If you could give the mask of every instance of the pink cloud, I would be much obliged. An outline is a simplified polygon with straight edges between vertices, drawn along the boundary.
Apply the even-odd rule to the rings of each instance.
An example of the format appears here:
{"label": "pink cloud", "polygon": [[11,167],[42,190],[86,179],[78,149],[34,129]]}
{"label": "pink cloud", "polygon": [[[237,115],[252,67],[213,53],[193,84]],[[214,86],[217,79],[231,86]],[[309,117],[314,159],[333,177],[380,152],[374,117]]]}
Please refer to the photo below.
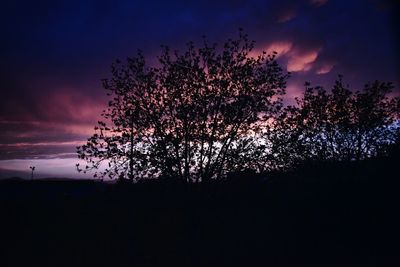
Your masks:
{"label": "pink cloud", "polygon": [[277,56],[278,57],[285,55],[291,51],[293,45],[291,42],[285,41],[278,41],[271,44],[267,47],[266,52],[269,54],[273,52],[277,52],[278,53]]}
{"label": "pink cloud", "polygon": [[329,73],[333,68],[334,66],[334,64],[329,64],[327,63],[323,65],[316,71],[317,72],[315,73],[320,75]]}
{"label": "pink cloud", "polygon": [[[83,140],[93,134],[93,128],[97,121],[94,121],[86,123],[73,122],[69,123],[65,123],[61,121],[56,122],[52,121],[35,121],[15,120],[13,121],[1,120],[0,125],[3,127],[8,128],[8,131],[0,134],[1,139],[0,146],[6,144],[13,145],[17,144],[32,145],[43,145],[42,141],[48,138],[62,145],[62,142],[66,140],[71,141],[71,138],[76,138],[79,136],[86,137],[81,140]],[[53,144],[51,140],[51,144]]]}
{"label": "pink cloud", "polygon": [[[276,58],[284,58],[283,64],[287,63],[287,71],[292,72],[303,72],[308,71],[313,68],[313,64],[317,59],[321,48],[312,48],[306,49],[294,45],[293,41],[289,41],[274,41],[266,45],[265,44],[263,49],[256,49],[251,52],[249,56],[254,58],[261,54],[261,50],[267,52],[267,54],[271,54],[276,51],[277,55]],[[329,72],[332,68],[334,64],[326,64],[318,71],[322,72],[320,74]]]}
{"label": "pink cloud", "polygon": [[62,120],[77,122],[95,122],[99,119],[101,111],[105,108],[105,103],[99,103],[99,100],[94,98],[90,98],[86,95],[83,95],[76,92],[72,94],[73,90],[64,89],[62,90],[58,90],[48,96],[43,102],[42,106],[43,112],[50,121],[56,122],[61,119]]}
{"label": "pink cloud", "polygon": [[20,147],[47,146],[56,146],[54,145],[61,146],[79,146],[85,143],[84,140],[82,141],[72,141],[60,142],[58,141],[42,142],[33,143],[29,142],[16,143],[8,144],[0,144],[0,147]]}
{"label": "pink cloud", "polygon": [[290,52],[292,48],[292,42],[286,41],[275,41],[271,43],[264,45],[261,47],[257,47],[254,49],[249,53],[249,57],[255,58],[262,54],[262,51],[264,51],[268,54],[273,54],[271,53],[276,52],[277,54],[276,58],[282,57],[283,56]]}
{"label": "pink cloud", "polygon": [[314,50],[298,53],[300,52],[294,52],[289,55],[289,57],[287,65],[287,70],[290,72],[294,72],[307,71],[311,69],[312,65],[312,64],[317,58],[319,53],[319,49],[315,50]]}

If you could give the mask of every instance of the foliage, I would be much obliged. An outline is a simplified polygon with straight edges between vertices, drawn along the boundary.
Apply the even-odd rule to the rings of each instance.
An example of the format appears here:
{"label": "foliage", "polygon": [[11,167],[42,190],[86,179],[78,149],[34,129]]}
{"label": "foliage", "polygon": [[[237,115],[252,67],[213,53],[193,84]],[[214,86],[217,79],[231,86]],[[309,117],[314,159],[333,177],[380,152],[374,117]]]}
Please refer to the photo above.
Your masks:
{"label": "foliage", "polygon": [[400,104],[399,98],[389,97],[394,88],[392,84],[377,81],[366,84],[362,91],[354,92],[344,85],[340,75],[331,92],[327,92],[322,86],[312,87],[307,82],[303,97],[296,99],[296,105],[286,107],[279,118],[274,121],[274,128],[267,137],[276,160],[275,164],[279,167],[289,167],[305,160],[319,160],[344,161],[361,160],[386,154],[390,145],[396,143],[399,137],[399,126]]}
{"label": "foliage", "polygon": [[229,172],[260,168],[258,159],[264,148],[259,137],[268,127],[268,122],[277,115],[283,105],[281,97],[285,92],[285,87],[288,74],[284,72],[275,59],[275,54],[268,55],[264,52],[256,57],[250,56],[255,43],[248,40],[247,35],[240,32],[238,40],[228,40],[221,49],[215,44],[211,45],[205,40],[199,49],[192,43],[188,43],[184,52],[172,51],[164,46],[156,67],[148,67],[144,57],[140,52],[124,64],[118,61],[112,67],[112,78],[103,81],[104,87],[112,98],[109,102],[109,107],[102,114],[105,120],[99,122],[94,135],[89,138],[86,144],[78,148],[78,156],[89,163],[83,170],[98,169],[104,161],[108,167],[96,174],[113,178],[128,177],[133,180],[144,178],[153,178],[161,176],[178,177],[186,181],[202,181],[222,177]]}
{"label": "foliage", "polygon": [[[144,178],[173,177],[189,182],[222,178],[234,172],[288,169],[305,161],[357,161],[390,153],[394,144],[400,144],[400,97],[390,97],[394,87],[391,83],[379,82],[367,83],[362,91],[355,91],[345,86],[340,75],[330,92],[320,86],[313,87],[306,82],[304,94],[301,98],[296,98],[296,104],[283,108],[282,97],[285,93],[286,81],[288,76],[276,62],[276,53],[268,55],[264,52],[254,58],[254,42],[248,40],[248,36],[241,32],[237,40],[228,40],[220,49],[216,44],[210,45],[205,38],[201,48],[189,42],[183,52],[172,51],[164,45],[156,66],[148,66],[142,53],[138,52],[136,56],[128,59],[125,64],[119,61],[112,65],[112,77],[103,81],[103,85],[111,99],[102,114],[104,121],[99,121],[94,133],[83,146],[77,148],[79,158],[88,162],[82,171],[97,170],[95,176],[115,178],[128,178],[133,181]],[[78,171],[82,170],[77,163]]]}

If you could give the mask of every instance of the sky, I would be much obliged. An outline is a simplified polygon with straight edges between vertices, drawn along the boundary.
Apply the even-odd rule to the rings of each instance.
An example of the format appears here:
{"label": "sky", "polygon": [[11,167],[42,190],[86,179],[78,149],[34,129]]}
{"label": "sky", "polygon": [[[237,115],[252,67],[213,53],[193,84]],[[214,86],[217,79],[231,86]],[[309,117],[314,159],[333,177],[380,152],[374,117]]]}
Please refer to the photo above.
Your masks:
{"label": "sky", "polygon": [[35,177],[91,177],[76,172],[75,165],[78,161],[75,147],[82,144],[93,133],[93,129],[107,103],[106,93],[101,84],[101,79],[110,77],[111,64],[117,59],[123,60],[141,50],[150,61],[160,52],[160,45],[166,45],[179,50],[189,41],[198,42],[204,35],[212,42],[222,43],[229,38],[238,37],[238,28],[243,28],[252,40],[256,40],[256,51],[277,51],[279,64],[292,74],[288,82],[286,102],[290,103],[294,97],[301,95],[304,82],[308,81],[315,85],[332,86],[338,74],[344,75],[344,80],[351,88],[360,89],[367,82],[377,80],[394,82],[398,95],[400,82],[400,30],[394,26],[400,17],[398,0],[307,0],[289,1],[285,0],[177,1],[87,1],[83,0],[53,1],[42,1],[10,0],[1,2],[0,15],[0,88],[1,92],[0,117],[0,178],[16,175],[25,178],[30,176],[29,166],[36,166]]}

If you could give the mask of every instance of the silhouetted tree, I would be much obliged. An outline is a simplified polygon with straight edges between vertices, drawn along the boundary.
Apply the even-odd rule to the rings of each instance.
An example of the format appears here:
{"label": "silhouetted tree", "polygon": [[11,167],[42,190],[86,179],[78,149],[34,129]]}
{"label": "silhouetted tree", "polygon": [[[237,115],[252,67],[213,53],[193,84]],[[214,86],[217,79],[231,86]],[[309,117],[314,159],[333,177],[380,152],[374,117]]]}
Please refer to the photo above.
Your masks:
{"label": "silhouetted tree", "polygon": [[272,132],[267,136],[276,165],[280,167],[287,167],[305,160],[327,160],[340,161],[361,160],[387,153],[388,146],[394,143],[399,136],[399,98],[389,97],[393,89],[393,84],[376,81],[366,84],[362,91],[353,92],[343,84],[342,78],[340,75],[331,92],[327,92],[322,86],[312,87],[307,83],[303,97],[296,99],[296,105],[286,107],[279,118],[273,122]]}
{"label": "silhouetted tree", "polygon": [[99,172],[100,176],[139,178],[149,178],[161,176],[178,177],[186,181],[203,181],[224,176],[227,172],[258,168],[258,155],[263,148],[259,136],[264,132],[269,120],[275,116],[282,106],[282,100],[280,96],[284,94],[287,76],[275,60],[275,54],[267,55],[264,51],[256,57],[249,56],[254,47],[254,42],[248,40],[248,36],[240,32],[239,39],[227,41],[221,49],[216,44],[210,45],[205,39],[202,47],[198,48],[192,43],[188,43],[184,52],[172,52],[164,46],[156,67],[147,67],[144,56],[139,52],[136,57],[128,58],[126,65],[118,61],[112,68],[112,78],[105,80],[103,84],[112,98],[109,103],[109,108],[103,112],[104,122],[99,122],[95,133],[86,144],[78,148],[79,157],[89,162],[83,170],[98,169],[103,161],[107,167]]}

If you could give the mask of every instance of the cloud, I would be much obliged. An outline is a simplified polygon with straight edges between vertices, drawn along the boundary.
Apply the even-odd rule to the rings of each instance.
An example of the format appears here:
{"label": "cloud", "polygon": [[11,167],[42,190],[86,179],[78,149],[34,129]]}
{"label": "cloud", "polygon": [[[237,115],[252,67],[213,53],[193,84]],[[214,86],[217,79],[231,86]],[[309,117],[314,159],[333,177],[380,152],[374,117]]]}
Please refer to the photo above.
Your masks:
{"label": "cloud", "polygon": [[[308,44],[300,44],[302,43],[295,44],[295,41],[284,40],[275,40],[263,45],[264,49],[254,49],[256,50],[252,51],[250,56],[254,57],[258,56],[261,52],[263,50],[269,54],[276,52],[277,54],[276,58],[281,60],[280,64],[286,65],[287,71],[292,72],[305,72],[310,70],[313,68],[313,64],[318,60],[319,53],[323,50],[315,45],[311,46]],[[328,72],[332,69],[333,65],[331,66],[326,64],[319,70],[322,72]]]}
{"label": "cloud", "polygon": [[[145,54],[158,54],[160,44],[168,44],[174,49],[181,49],[187,41],[192,40],[201,45],[201,36],[206,34],[211,42],[220,44],[228,38],[237,38],[237,28],[242,27],[267,52],[277,51],[279,63],[293,73],[289,83],[301,85],[307,81],[327,86],[340,72],[353,85],[361,85],[370,79],[393,81],[399,86],[397,42],[390,24],[390,14],[395,15],[392,9],[378,10],[375,2],[396,2],[379,0],[369,1],[360,0],[346,1],[310,0],[300,1],[279,0],[273,1],[200,1],[183,5],[177,1],[161,2],[156,7],[152,4],[123,1],[111,5],[105,1],[90,3],[77,9],[78,1],[72,0],[59,5],[49,1],[38,4],[23,0],[10,3],[11,9],[6,4],[2,22],[4,42],[0,42],[0,71],[2,98],[0,109],[0,141],[4,144],[26,143],[65,142],[86,139],[91,133],[101,111],[106,105],[105,91],[100,88],[100,79],[110,76],[109,67],[112,60],[134,54],[137,49],[145,49]],[[65,146],[54,146],[49,145],[20,149],[19,155],[30,153],[68,153]],[[290,88],[287,95],[294,96],[297,89]],[[2,150],[0,156],[11,155],[11,151]]]}
{"label": "cloud", "polygon": [[287,70],[290,72],[296,72],[307,71],[311,69],[312,65],[312,63],[316,60],[318,56],[319,50],[310,50],[312,51],[302,52],[293,52],[289,57],[287,65]]}
{"label": "cloud", "polygon": [[96,121],[89,123],[69,123],[45,121],[36,121],[22,120],[10,121],[2,120],[0,124],[2,131],[0,131],[0,145],[22,143],[31,143],[56,142],[67,142],[88,137],[93,131],[93,127],[96,123]]}
{"label": "cloud", "polygon": [[93,125],[96,123],[90,124],[67,124],[42,121],[0,121],[0,127],[2,130],[0,133],[0,160],[4,159],[32,158],[37,157],[42,158],[49,154],[72,153],[76,153],[76,146],[82,145],[88,137],[93,134]]}
{"label": "cloud", "polygon": [[273,52],[277,52],[277,58],[285,55],[291,51],[293,45],[292,42],[286,41],[277,41],[272,43],[266,48],[266,52],[269,54],[271,54]]}
{"label": "cloud", "polygon": [[327,0],[310,0],[310,4],[316,7],[319,7],[324,5],[329,1]]}
{"label": "cloud", "polygon": [[[288,72],[305,72],[311,70],[313,67],[313,63],[316,63],[318,57],[320,52],[321,52],[321,48],[310,48],[304,45],[299,45],[301,44],[294,45],[294,41],[282,41],[276,40],[264,45],[264,51],[268,54],[277,53],[276,59],[282,58],[281,63],[286,66]],[[333,67],[333,64],[325,64],[318,69],[318,74],[328,73]],[[262,49],[256,49],[250,53],[250,57],[255,57],[259,55]]]}
{"label": "cloud", "polygon": [[264,51],[268,54],[272,54],[273,52],[277,52],[276,58],[279,58],[287,54],[291,51],[293,45],[292,42],[288,41],[282,41],[276,40],[263,45],[260,45],[253,49],[249,54],[249,56],[255,58],[261,54],[263,50]]}
{"label": "cloud", "polygon": [[284,23],[289,21],[296,17],[296,10],[294,9],[287,9],[278,16],[276,20],[277,23]]}
{"label": "cloud", "polygon": [[[71,142],[83,141],[93,134],[93,127],[101,117],[100,113],[106,106],[106,101],[102,101],[98,96],[89,93],[85,93],[85,86],[82,90],[72,87],[63,86],[56,90],[49,90],[52,86],[46,83],[42,85],[48,89],[41,92],[38,88],[36,94],[22,98],[31,100],[27,105],[23,106],[26,112],[16,113],[12,106],[0,115],[0,153],[5,153],[12,150],[18,150],[13,154],[8,153],[8,157],[25,157],[33,154],[33,152],[39,154],[45,154],[55,150],[57,152],[71,152],[74,146]],[[8,102],[14,103],[15,108],[20,109],[21,103],[15,102],[19,99],[12,99]]]}
{"label": "cloud", "polygon": [[81,140],[77,141],[73,141],[59,142],[44,142],[34,143],[30,142],[22,143],[4,144],[0,144],[0,148],[7,147],[35,147],[40,146],[44,147],[49,146],[68,146],[72,145],[73,146],[81,145],[85,142]]}
{"label": "cloud", "polygon": [[334,66],[334,64],[330,64],[326,63],[327,64],[323,64],[320,68],[317,69],[316,74],[320,74],[319,75],[330,73]]}
{"label": "cloud", "polygon": [[83,94],[74,88],[62,88],[50,93],[46,98],[41,101],[40,106],[38,106],[39,112],[43,116],[42,118],[48,121],[57,122],[62,121],[64,124],[66,121],[75,123],[79,122],[83,123],[96,122],[100,117],[101,110],[105,108],[106,102],[102,103],[98,99],[87,94]]}
{"label": "cloud", "polygon": [[76,141],[66,142],[54,142],[32,143],[18,143],[14,144],[0,145],[0,160],[11,159],[20,159],[51,158],[77,158],[76,147],[85,143],[81,140]]}

